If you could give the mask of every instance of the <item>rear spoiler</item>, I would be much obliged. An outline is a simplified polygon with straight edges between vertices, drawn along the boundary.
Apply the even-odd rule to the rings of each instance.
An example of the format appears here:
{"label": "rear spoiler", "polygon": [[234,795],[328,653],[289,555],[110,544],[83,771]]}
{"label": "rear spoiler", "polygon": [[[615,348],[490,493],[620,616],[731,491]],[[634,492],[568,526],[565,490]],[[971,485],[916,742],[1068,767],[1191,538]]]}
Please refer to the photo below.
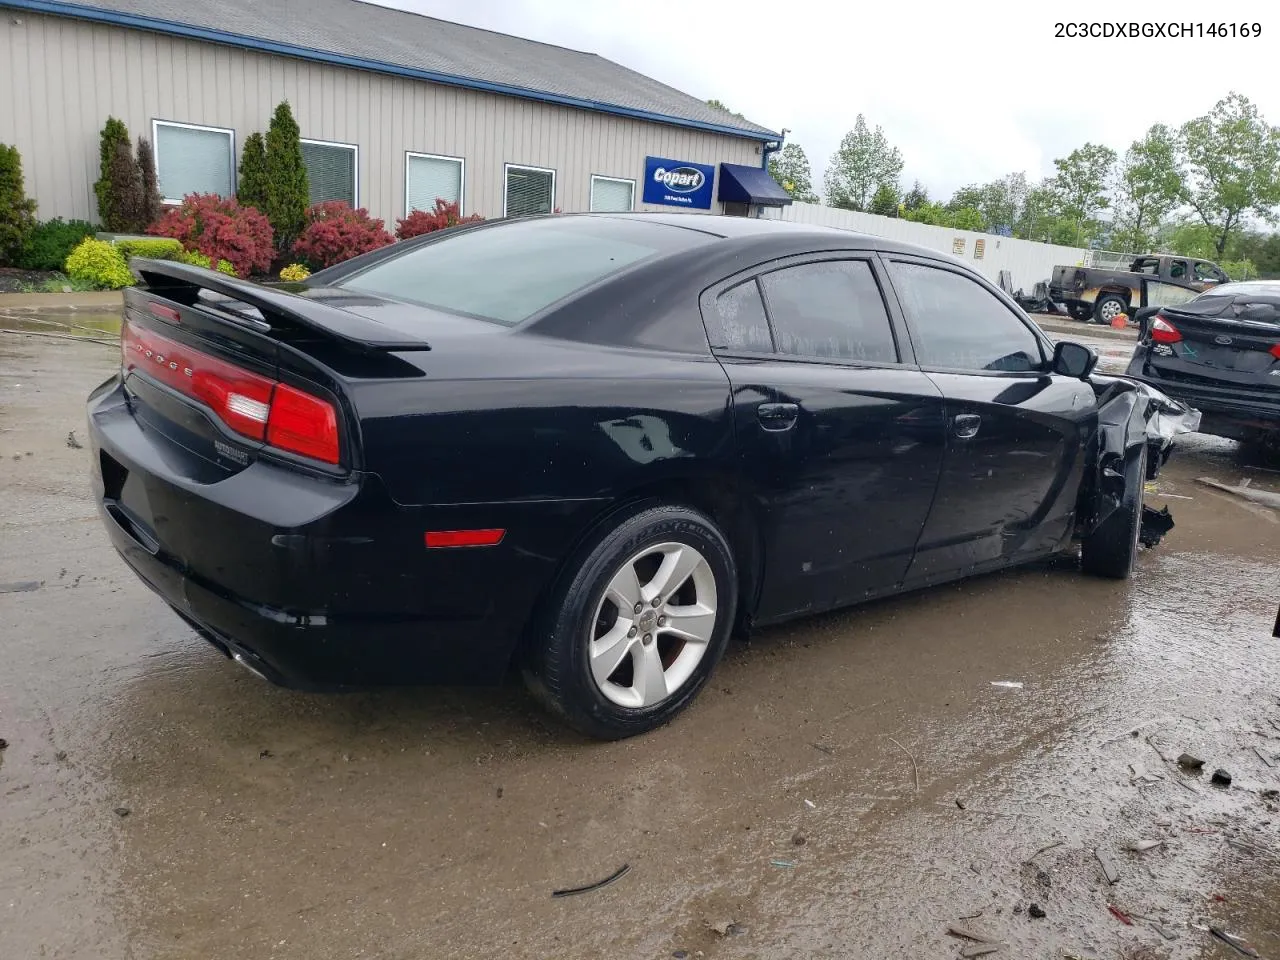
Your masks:
{"label": "rear spoiler", "polygon": [[422,351],[432,349],[427,341],[408,335],[362,316],[299,296],[278,291],[205,268],[169,261],[133,257],[129,267],[149,291],[191,307],[198,306],[200,291],[209,291],[253,308],[259,312],[269,329],[301,329],[320,334],[364,351]]}

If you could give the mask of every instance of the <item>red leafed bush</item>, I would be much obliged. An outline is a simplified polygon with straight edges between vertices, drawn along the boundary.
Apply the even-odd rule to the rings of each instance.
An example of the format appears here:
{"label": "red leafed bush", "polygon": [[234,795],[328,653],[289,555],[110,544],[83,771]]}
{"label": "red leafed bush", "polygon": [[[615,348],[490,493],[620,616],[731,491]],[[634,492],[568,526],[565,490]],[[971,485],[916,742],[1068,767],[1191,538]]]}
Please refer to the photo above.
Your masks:
{"label": "red leafed bush", "polygon": [[330,201],[313,206],[308,210],[306,225],[293,247],[293,253],[315,270],[323,269],[394,242],[393,237],[385,230],[383,220],[371,217],[365,208],[354,209],[344,201]]}
{"label": "red leafed bush", "polygon": [[485,218],[475,214],[464,218],[460,216],[459,204],[436,198],[434,210],[415,210],[408,216],[397,221],[396,237],[401,240],[448,228],[456,225],[481,221]]}
{"label": "red leafed bush", "polygon": [[150,234],[178,239],[186,250],[199,252],[215,263],[223,259],[231,263],[240,278],[270,271],[274,253],[272,228],[266,217],[254,207],[241,205],[233,199],[223,198],[215,194],[193,194],[185,197],[181,206],[169,210],[146,230]]}

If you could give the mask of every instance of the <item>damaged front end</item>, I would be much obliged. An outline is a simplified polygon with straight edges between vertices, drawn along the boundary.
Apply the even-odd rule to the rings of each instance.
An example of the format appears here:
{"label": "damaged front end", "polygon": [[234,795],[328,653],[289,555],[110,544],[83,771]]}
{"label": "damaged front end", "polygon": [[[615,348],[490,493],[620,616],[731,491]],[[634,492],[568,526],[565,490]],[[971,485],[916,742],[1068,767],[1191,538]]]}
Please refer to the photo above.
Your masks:
{"label": "damaged front end", "polygon": [[[1096,530],[1121,505],[1125,492],[1125,469],[1146,451],[1146,480],[1155,479],[1172,452],[1174,437],[1197,431],[1202,414],[1146,384],[1132,379],[1095,374],[1089,378],[1098,403],[1099,425],[1092,454],[1093,467],[1081,489],[1077,512],[1077,536],[1084,537]],[[1157,511],[1144,506],[1139,540],[1146,546],[1154,546],[1174,524],[1168,510]]]}

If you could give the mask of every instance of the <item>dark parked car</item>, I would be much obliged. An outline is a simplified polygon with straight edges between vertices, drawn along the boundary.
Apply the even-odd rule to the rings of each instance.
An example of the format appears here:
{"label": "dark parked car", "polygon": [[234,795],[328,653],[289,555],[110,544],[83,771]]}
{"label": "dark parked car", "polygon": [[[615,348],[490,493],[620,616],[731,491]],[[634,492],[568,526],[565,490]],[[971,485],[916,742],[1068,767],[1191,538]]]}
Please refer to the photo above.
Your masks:
{"label": "dark parked car", "polygon": [[1138,544],[1144,478],[1155,473],[1168,447],[1148,429],[1159,399],[1133,382],[1091,375],[1097,355],[1079,344],[1052,344],[1000,290],[959,262],[919,248],[854,234],[744,218],[626,214],[536,217],[457,228],[393,245],[314,275],[304,289],[287,293],[176,263],[134,260],[142,285],[126,291],[122,370],[89,398],[96,493],[112,540],[129,565],[210,643],[273,682],[308,687],[495,681],[518,663],[536,694],[578,729],[606,739],[642,732],[671,717],[697,694],[734,631],[1046,557],[1081,542],[1084,568],[1109,577],[1128,577]]}
{"label": "dark parked car", "polygon": [[1233,439],[1280,448],[1280,281],[1231,282],[1212,289],[1186,303],[1139,311],[1139,341],[1126,374],[1153,386],[1163,393],[1195,406],[1202,414],[1200,431]]}

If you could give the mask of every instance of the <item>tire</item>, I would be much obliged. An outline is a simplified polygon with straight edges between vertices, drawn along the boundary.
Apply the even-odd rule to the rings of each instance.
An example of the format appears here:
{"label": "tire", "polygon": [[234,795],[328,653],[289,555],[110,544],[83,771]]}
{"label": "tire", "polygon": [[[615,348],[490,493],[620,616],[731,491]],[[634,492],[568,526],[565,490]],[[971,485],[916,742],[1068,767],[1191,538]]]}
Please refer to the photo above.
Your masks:
{"label": "tire", "polygon": [[[737,572],[731,548],[715,524],[699,512],[678,506],[651,506],[638,509],[592,541],[569,564],[532,634],[522,665],[526,684],[537,699],[575,730],[599,740],[616,740],[647,732],[671,720],[698,694],[725,650],[733,626],[737,601]],[[666,581],[655,604],[652,590],[666,570],[679,582]]]}
{"label": "tire", "polygon": [[1115,295],[1106,295],[1099,298],[1096,302],[1093,309],[1093,316],[1096,322],[1109,326],[1112,320],[1119,314],[1128,312],[1128,303],[1122,298]]}
{"label": "tire", "polygon": [[1138,456],[1130,458],[1124,469],[1125,487],[1121,505],[1091,534],[1082,541],[1081,563],[1084,573],[1114,579],[1128,579],[1133,572],[1139,547],[1144,488],[1146,482],[1148,449],[1144,443]]}

